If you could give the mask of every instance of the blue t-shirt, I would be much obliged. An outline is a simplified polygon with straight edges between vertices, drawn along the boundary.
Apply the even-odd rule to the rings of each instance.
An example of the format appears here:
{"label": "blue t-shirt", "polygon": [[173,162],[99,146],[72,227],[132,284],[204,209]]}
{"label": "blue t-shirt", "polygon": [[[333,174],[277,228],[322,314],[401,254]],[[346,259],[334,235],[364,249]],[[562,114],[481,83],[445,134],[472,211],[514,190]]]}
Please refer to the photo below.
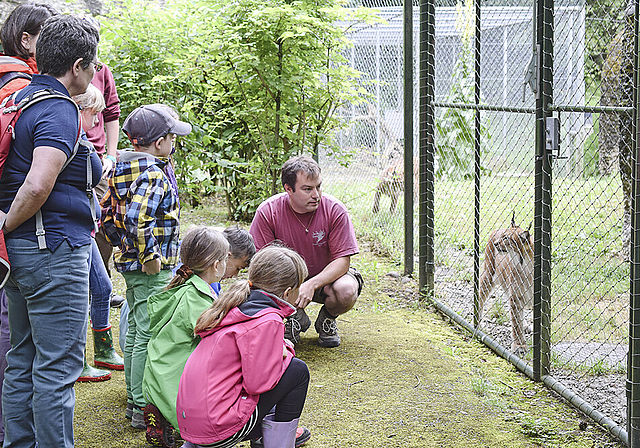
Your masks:
{"label": "blue t-shirt", "polygon": [[[72,102],[64,99],[52,98],[40,102],[25,110],[19,118],[15,127],[16,138],[12,144],[0,181],[0,209],[7,213],[18,190],[23,183],[31,166],[34,148],[45,146],[56,148],[64,152],[68,158],[71,155],[78,136],[78,112]],[[41,208],[47,246],[52,251],[56,249],[62,241],[67,240],[72,247],[90,244],[93,227],[89,199],[86,194],[88,149],[81,145],[71,163],[60,173],[48,198]],[[16,102],[30,94],[41,89],[52,89],[58,93],[69,96],[67,89],[56,79],[48,75],[36,75],[32,77],[32,82],[17,95]],[[18,238],[36,241],[34,216],[5,236],[8,238]],[[91,155],[92,181],[93,187],[99,182],[101,175],[101,162],[95,152]]]}

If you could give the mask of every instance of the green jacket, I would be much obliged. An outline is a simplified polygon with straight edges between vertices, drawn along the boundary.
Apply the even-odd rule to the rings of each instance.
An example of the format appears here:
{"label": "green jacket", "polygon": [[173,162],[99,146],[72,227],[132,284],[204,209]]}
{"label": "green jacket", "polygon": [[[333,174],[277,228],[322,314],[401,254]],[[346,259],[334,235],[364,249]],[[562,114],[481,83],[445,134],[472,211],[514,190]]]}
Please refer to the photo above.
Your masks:
{"label": "green jacket", "polygon": [[147,308],[150,321],[149,329],[151,334],[147,349],[147,355],[143,383],[143,388],[146,399],[157,407],[165,418],[177,429],[176,402],[179,383],[186,361],[199,342],[201,337],[194,335],[194,328],[199,315],[211,306],[216,297],[210,286],[195,274],[182,285],[152,296],[148,300]]}

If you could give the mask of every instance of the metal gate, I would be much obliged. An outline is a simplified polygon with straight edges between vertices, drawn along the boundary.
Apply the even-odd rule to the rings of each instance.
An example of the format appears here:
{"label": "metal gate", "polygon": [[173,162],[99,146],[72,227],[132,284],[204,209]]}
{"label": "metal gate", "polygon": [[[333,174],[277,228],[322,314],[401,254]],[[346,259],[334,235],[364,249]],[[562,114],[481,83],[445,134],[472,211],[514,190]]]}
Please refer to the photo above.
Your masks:
{"label": "metal gate", "polygon": [[[419,91],[419,273],[421,290],[436,306],[534,379],[545,383],[628,445],[640,448],[640,349],[638,345],[640,311],[640,207],[635,207],[640,189],[637,172],[638,3],[573,0],[478,0],[465,3],[420,2]],[[532,297],[532,310],[524,305]]]}

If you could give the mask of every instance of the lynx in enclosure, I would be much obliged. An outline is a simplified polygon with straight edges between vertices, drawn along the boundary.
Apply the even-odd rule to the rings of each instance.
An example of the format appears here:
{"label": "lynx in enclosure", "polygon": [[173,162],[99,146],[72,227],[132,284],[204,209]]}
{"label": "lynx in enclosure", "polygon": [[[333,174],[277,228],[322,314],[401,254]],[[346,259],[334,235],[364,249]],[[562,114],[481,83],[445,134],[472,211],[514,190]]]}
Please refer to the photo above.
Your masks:
{"label": "lynx in enclosure", "polygon": [[[383,195],[387,195],[391,198],[390,213],[394,213],[397,207],[398,200],[400,195],[404,190],[404,159],[400,158],[393,158],[383,171],[375,192],[372,213],[379,213],[380,200]],[[414,158],[413,163],[413,172],[414,194],[417,195],[419,182],[419,167],[418,158]]]}
{"label": "lynx in enclosure", "polygon": [[485,252],[485,258],[479,284],[479,314],[482,315],[486,300],[498,283],[508,296],[511,311],[512,337],[511,349],[515,352],[521,352],[526,351],[526,343],[524,335],[524,306],[530,307],[533,299],[533,261],[534,257],[533,244],[533,238],[529,231],[517,226],[513,217],[510,228],[494,230],[489,237]]}

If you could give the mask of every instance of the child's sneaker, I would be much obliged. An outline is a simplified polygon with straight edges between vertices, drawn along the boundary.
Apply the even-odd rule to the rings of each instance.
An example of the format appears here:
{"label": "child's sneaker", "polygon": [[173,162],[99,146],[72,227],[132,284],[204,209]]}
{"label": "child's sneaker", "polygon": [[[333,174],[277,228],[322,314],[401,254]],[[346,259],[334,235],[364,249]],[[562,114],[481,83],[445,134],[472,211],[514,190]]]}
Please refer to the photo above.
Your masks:
{"label": "child's sneaker", "polygon": [[127,404],[125,412],[125,418],[131,420],[132,418],[134,405],[132,401],[127,401]]}
{"label": "child's sneaker", "polygon": [[310,319],[304,310],[305,309],[298,309],[295,313],[287,318],[285,324],[285,331],[284,338],[290,340],[294,345],[300,341],[300,333],[307,331],[311,324]]}
{"label": "child's sneaker", "polygon": [[144,421],[144,414],[142,408],[138,407],[139,406],[134,405],[132,413],[131,426],[136,429],[140,429],[142,430],[146,429],[146,425]]}
{"label": "child's sneaker", "polygon": [[319,336],[319,344],[323,347],[331,348],[332,347],[336,347],[340,345],[340,337],[338,334],[338,330],[335,317],[331,316],[327,311],[325,306],[323,305],[319,313],[315,323],[315,328]]}
{"label": "child's sneaker", "polygon": [[296,432],[295,447],[297,448],[303,445],[311,438],[311,434],[309,430],[305,427],[298,427]]}
{"label": "child's sneaker", "polygon": [[164,448],[175,448],[175,440],[173,436],[173,428],[169,422],[164,417],[155,405],[149,404],[144,409],[144,421],[146,425],[146,438],[149,443],[155,446],[160,446]]}

